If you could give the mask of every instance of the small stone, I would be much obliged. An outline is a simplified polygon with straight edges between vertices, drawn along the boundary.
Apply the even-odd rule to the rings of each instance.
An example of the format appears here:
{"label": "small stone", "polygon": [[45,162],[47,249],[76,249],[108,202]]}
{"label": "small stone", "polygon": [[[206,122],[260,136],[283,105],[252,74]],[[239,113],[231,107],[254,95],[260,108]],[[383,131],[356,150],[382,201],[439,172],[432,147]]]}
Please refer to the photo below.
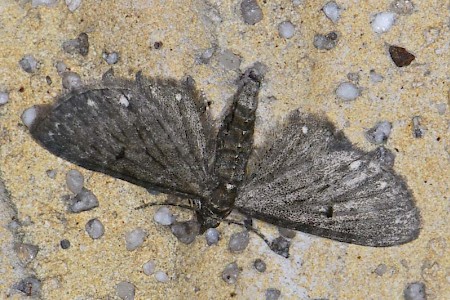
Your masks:
{"label": "small stone", "polygon": [[28,73],[33,73],[37,71],[38,67],[38,61],[31,55],[25,55],[19,62],[19,64],[24,71]]}
{"label": "small stone", "polygon": [[217,55],[217,59],[219,64],[224,68],[230,70],[238,70],[240,67],[241,61],[241,57],[228,50],[224,49],[226,50],[221,50]]}
{"label": "small stone", "polygon": [[220,239],[220,235],[219,231],[215,228],[210,228],[206,230],[205,234],[205,238],[208,245],[209,246],[211,246],[217,244]]}
{"label": "small stone", "polygon": [[411,283],[405,288],[404,293],[404,299],[407,300],[425,300],[427,299],[426,294],[426,287],[424,283],[420,282],[413,282],[415,283]]}
{"label": "small stone", "polygon": [[65,2],[70,12],[74,12],[76,10],[80,7],[82,1],[80,0],[65,0]]}
{"label": "small stone", "polygon": [[21,121],[22,119],[23,124],[29,128],[33,125],[34,121],[35,121],[38,114],[38,107],[36,106],[32,106],[24,111],[21,116]]}
{"label": "small stone", "polygon": [[99,203],[97,197],[89,190],[85,188],[83,188],[80,193],[79,193],[74,197],[70,199],[69,200],[68,210],[73,213],[77,213],[90,210],[96,207],[98,207]]}
{"label": "small stone", "polygon": [[47,170],[46,173],[47,176],[52,179],[55,179],[57,174],[56,170]]}
{"label": "small stone", "polygon": [[281,236],[272,241],[270,246],[271,250],[283,257],[288,258],[289,256],[290,241]]}
{"label": "small stone", "polygon": [[36,257],[39,250],[38,246],[30,244],[24,243],[18,243],[14,245],[14,250],[22,264],[26,265],[32,261]]}
{"label": "small stone", "polygon": [[250,24],[248,25],[253,25],[261,21],[263,17],[262,9],[260,7],[257,1],[255,0],[243,0],[241,3],[241,13],[245,23]]}
{"label": "small stone", "polygon": [[412,1],[408,0],[396,0],[391,3],[390,8],[392,11],[400,15],[409,15],[413,13],[414,11],[414,5]]}
{"label": "small stone", "polygon": [[36,277],[32,276],[31,276],[21,280],[21,281],[15,284],[14,284],[12,288],[18,291],[19,291],[25,295],[30,297],[33,296],[37,296],[40,294],[41,290],[41,282]]}
{"label": "small stone", "polygon": [[331,32],[325,35],[320,34],[316,34],[314,37],[313,45],[318,49],[323,50],[329,50],[333,49],[336,45],[338,40],[338,36],[336,32]]}
{"label": "small stone", "polygon": [[210,61],[216,50],[216,47],[210,47],[202,52],[200,56],[198,57],[197,62],[203,64],[208,64]]}
{"label": "small stone", "polygon": [[387,266],[385,264],[382,264],[378,265],[376,269],[375,268],[374,273],[378,275],[379,276],[381,276],[385,274],[387,270]]}
{"label": "small stone", "polygon": [[104,52],[102,56],[105,61],[110,65],[115,64],[118,62],[119,58],[119,54],[116,52],[112,52],[110,53]]}
{"label": "small stone", "polygon": [[260,259],[256,259],[254,262],[253,267],[254,265],[254,267],[257,271],[262,273],[266,271],[266,266],[265,262]]}
{"label": "small stone", "polygon": [[64,62],[60,61],[58,61],[55,65],[55,67],[59,75],[59,76],[63,76],[63,75],[67,70],[67,66]]}
{"label": "small stone", "polygon": [[384,33],[390,30],[390,29],[393,25],[395,21],[395,14],[391,12],[382,12],[375,15],[374,18],[371,23],[372,29],[375,33]]}
{"label": "small stone", "polygon": [[369,76],[372,83],[378,83],[382,81],[384,79],[383,76],[375,72],[375,70],[370,70]]}
{"label": "small stone", "polygon": [[71,243],[70,242],[69,240],[65,239],[64,239],[60,241],[60,245],[62,249],[66,249],[70,248]]}
{"label": "small stone", "polygon": [[173,224],[174,220],[175,222],[175,218],[172,214],[168,207],[164,206],[161,206],[156,212],[154,216],[154,221],[159,224],[166,226]]}
{"label": "small stone", "polygon": [[148,235],[148,233],[143,229],[139,227],[125,234],[126,248],[129,251],[134,251],[144,243],[144,241]]}
{"label": "small stone", "polygon": [[70,72],[64,72],[62,76],[62,83],[63,87],[69,90],[75,89],[81,87],[82,85],[81,78],[77,73],[68,71]]}
{"label": "small stone", "polygon": [[415,61],[415,56],[406,50],[405,48],[391,45],[389,48],[389,53],[391,58],[397,67],[400,67],[409,66],[414,59]]}
{"label": "small stone", "polygon": [[93,239],[98,239],[104,235],[104,230],[105,232],[104,225],[99,220],[95,218],[88,221],[85,226],[85,229],[89,236]]}
{"label": "small stone", "polygon": [[84,185],[84,179],[83,175],[77,170],[73,169],[67,172],[66,177],[66,184],[68,188],[72,193],[77,194],[81,191]]}
{"label": "small stone", "polygon": [[116,285],[116,290],[117,296],[121,299],[126,300],[130,300],[134,299],[135,295],[135,286],[129,282],[123,281]]}
{"label": "small stone", "polygon": [[79,54],[83,56],[87,56],[89,51],[89,39],[87,34],[85,33],[80,33],[78,37],[77,38],[65,41],[62,45],[62,49],[67,53],[72,54]]}
{"label": "small stone", "polygon": [[147,262],[143,265],[143,272],[148,276],[149,276],[155,273],[156,263],[156,262],[151,260]]}
{"label": "small stone", "polygon": [[336,95],[342,100],[346,101],[350,101],[354,100],[360,95],[360,91],[356,85],[350,82],[345,82],[340,84],[336,90]]}
{"label": "small stone", "polygon": [[277,289],[273,288],[270,288],[266,290],[265,295],[265,299],[268,300],[278,300],[281,295],[281,291]]}
{"label": "small stone", "polygon": [[412,118],[413,128],[413,134],[415,138],[422,138],[425,132],[425,130],[423,126],[421,126],[421,120],[420,116],[416,116]]}
{"label": "small stone", "polygon": [[157,271],[155,274],[155,279],[159,282],[164,283],[169,281],[169,277],[168,276],[165,272],[161,271]]}
{"label": "small stone", "polygon": [[228,264],[225,268],[222,273],[222,278],[226,283],[231,284],[235,284],[237,281],[240,271],[240,270],[236,262],[235,262]]}
{"label": "small stone", "polygon": [[179,241],[185,244],[189,244],[192,243],[200,232],[200,225],[197,221],[191,220],[190,221],[182,222],[175,222],[175,223],[171,225],[171,229],[172,233],[176,236]]}
{"label": "small stone", "polygon": [[4,104],[8,103],[9,99],[9,94],[6,92],[0,92],[0,106],[2,105],[6,105]]}
{"label": "small stone", "polygon": [[229,241],[228,247],[230,251],[230,252],[234,253],[241,252],[246,249],[249,243],[249,234],[247,230],[244,231],[232,234]]}
{"label": "small stone", "polygon": [[378,122],[376,125],[365,132],[365,136],[366,138],[370,143],[378,145],[386,142],[391,132],[392,126],[390,122],[386,121],[381,121],[383,122]]}
{"label": "small stone", "polygon": [[279,227],[278,226],[278,231],[280,235],[286,238],[291,239],[295,237],[296,235],[296,231],[290,229]]}
{"label": "small stone", "polygon": [[278,25],[278,30],[280,37],[287,39],[289,39],[293,37],[295,32],[295,28],[293,24],[289,21],[284,21]]}
{"label": "small stone", "polygon": [[338,23],[336,22],[340,19],[341,9],[337,4],[335,1],[330,1],[323,6],[322,10],[328,19],[329,19],[334,23]]}
{"label": "small stone", "polygon": [[31,0],[31,4],[33,8],[35,8],[39,6],[52,6],[56,4],[58,0]]}

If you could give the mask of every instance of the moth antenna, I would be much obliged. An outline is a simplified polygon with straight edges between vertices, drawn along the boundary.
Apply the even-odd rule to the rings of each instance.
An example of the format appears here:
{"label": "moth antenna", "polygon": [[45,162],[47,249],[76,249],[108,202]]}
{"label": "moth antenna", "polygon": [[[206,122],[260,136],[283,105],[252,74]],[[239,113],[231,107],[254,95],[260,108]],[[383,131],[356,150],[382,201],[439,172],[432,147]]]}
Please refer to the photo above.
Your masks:
{"label": "moth antenna", "polygon": [[172,206],[190,210],[197,212],[198,210],[198,208],[197,207],[193,207],[188,205],[180,204],[165,202],[151,202],[142,205],[133,209],[137,210],[144,209],[153,206]]}

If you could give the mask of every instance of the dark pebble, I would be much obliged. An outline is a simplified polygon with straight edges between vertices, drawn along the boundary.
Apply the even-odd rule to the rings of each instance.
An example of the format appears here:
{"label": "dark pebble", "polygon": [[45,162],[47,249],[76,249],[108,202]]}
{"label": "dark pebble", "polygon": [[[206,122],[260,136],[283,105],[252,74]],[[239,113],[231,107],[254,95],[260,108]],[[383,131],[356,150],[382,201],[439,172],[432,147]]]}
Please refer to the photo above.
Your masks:
{"label": "dark pebble", "polygon": [[333,49],[336,45],[338,40],[338,36],[336,32],[331,32],[325,35],[320,34],[316,34],[314,37],[313,45],[318,49],[323,50],[329,50]]}
{"label": "dark pebble", "polygon": [[182,222],[175,222],[175,223],[171,225],[171,229],[172,233],[176,236],[179,241],[185,244],[189,244],[193,242],[200,231],[200,225],[197,221],[191,220],[190,221]]}
{"label": "dark pebble", "polygon": [[70,244],[71,245],[69,240],[65,239],[64,239],[60,241],[60,245],[62,249],[66,249],[70,248]]}
{"label": "dark pebble", "polygon": [[13,289],[14,289],[21,292],[27,296],[37,296],[40,294],[41,288],[41,282],[36,277],[32,276],[30,276],[13,285]]}
{"label": "dark pebble", "polygon": [[271,245],[271,250],[280,255],[286,258],[290,257],[289,256],[290,241],[281,236],[272,241]]}
{"label": "dark pebble", "polygon": [[89,51],[89,42],[88,35],[85,33],[81,33],[76,39],[72,39],[64,42],[62,46],[63,50],[67,53],[72,54],[79,54],[83,56],[87,56]]}
{"label": "dark pebble", "polygon": [[270,288],[266,290],[265,295],[265,299],[268,300],[278,300],[281,295],[281,291],[277,289],[273,288]]}
{"label": "dark pebble", "polygon": [[402,47],[394,46],[390,45],[389,50],[390,56],[393,61],[397,67],[402,67],[409,66],[411,63],[415,58],[415,56]]}

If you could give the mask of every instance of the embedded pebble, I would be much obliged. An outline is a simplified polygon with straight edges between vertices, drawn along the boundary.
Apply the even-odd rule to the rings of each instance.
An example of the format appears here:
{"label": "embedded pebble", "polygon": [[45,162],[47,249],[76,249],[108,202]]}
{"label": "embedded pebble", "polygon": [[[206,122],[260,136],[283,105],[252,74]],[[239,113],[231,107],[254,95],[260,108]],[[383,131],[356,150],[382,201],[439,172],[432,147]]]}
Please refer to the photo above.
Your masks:
{"label": "embedded pebble", "polygon": [[33,8],[35,8],[39,6],[51,6],[56,4],[58,0],[31,0],[31,4]]}
{"label": "embedded pebble", "polygon": [[295,28],[293,24],[289,21],[284,21],[278,25],[278,30],[280,37],[287,39],[289,39],[293,37],[295,32]]}
{"label": "embedded pebble", "polygon": [[383,33],[389,31],[390,29],[393,25],[395,21],[395,14],[391,12],[382,12],[375,15],[374,18],[371,23],[372,29],[375,33]]}
{"label": "embedded pebble", "polygon": [[290,229],[279,227],[278,226],[278,231],[280,235],[286,238],[291,239],[295,237],[296,235],[296,231]]}
{"label": "embedded pebble", "polygon": [[154,276],[155,276],[155,279],[159,282],[160,282],[164,283],[169,281],[169,277],[168,276],[165,272],[161,271],[157,271]]}
{"label": "embedded pebble", "polygon": [[331,32],[325,35],[320,34],[316,34],[314,37],[313,45],[318,49],[323,50],[329,50],[333,49],[336,45],[338,40],[338,36],[336,32]]}
{"label": "embedded pebble", "polygon": [[190,221],[182,222],[175,222],[175,223],[171,225],[171,230],[174,236],[176,236],[179,241],[185,244],[189,244],[192,243],[200,232],[200,225],[197,221],[191,220]]}
{"label": "embedded pebble", "polygon": [[104,226],[99,220],[95,218],[88,221],[85,226],[85,229],[89,236],[93,239],[98,239],[103,236],[105,231]]}
{"label": "embedded pebble", "polygon": [[173,223],[175,220],[175,218],[167,206],[161,206],[156,212],[154,216],[154,221],[159,224],[167,226],[173,224]]}
{"label": "embedded pebble", "polygon": [[376,83],[380,82],[384,79],[383,76],[375,72],[375,70],[370,70],[369,77],[372,83]]}
{"label": "embedded pebble", "polygon": [[14,284],[12,288],[16,290],[21,292],[27,296],[37,296],[40,294],[41,290],[41,281],[35,277],[34,276],[30,276],[30,277],[25,278],[20,281],[19,282]]}
{"label": "embedded pebble", "polygon": [[392,11],[400,15],[409,15],[413,13],[414,11],[414,5],[412,1],[408,0],[396,0],[391,3],[390,8]]}
{"label": "embedded pebble", "polygon": [[37,107],[36,106],[32,106],[24,111],[21,116],[21,119],[24,124],[25,125],[29,128],[31,127],[36,119],[38,111]]}
{"label": "embedded pebble", "polygon": [[413,282],[415,283],[411,283],[405,288],[404,293],[404,299],[407,300],[426,300],[426,287],[424,283],[422,282]]}
{"label": "embedded pebble", "polygon": [[290,241],[281,236],[272,241],[270,246],[271,250],[283,257],[288,258],[289,256]]}
{"label": "embedded pebble", "polygon": [[5,104],[8,103],[9,99],[9,94],[6,92],[0,92],[0,106]]}
{"label": "embedded pebble", "polygon": [[69,72],[64,72],[62,75],[62,83],[63,87],[69,90],[76,89],[76,88],[81,87],[82,83],[81,78],[78,74],[74,72],[68,71]]}
{"label": "embedded pebble", "polygon": [[220,239],[220,235],[219,231],[215,228],[210,228],[206,230],[205,234],[205,238],[208,245],[209,246],[216,244],[217,244]]}
{"label": "embedded pebble", "polygon": [[340,19],[341,9],[337,4],[335,1],[330,1],[323,6],[322,10],[326,16],[328,18],[334,23],[335,23]]}
{"label": "embedded pebble", "polygon": [[230,252],[237,253],[235,252],[240,252],[246,249],[249,243],[249,234],[247,230],[244,231],[232,234],[229,241],[228,247]]}
{"label": "embedded pebble", "polygon": [[62,76],[67,70],[67,66],[64,62],[60,61],[58,61],[57,63],[56,61],[55,67],[59,75]]}
{"label": "embedded pebble", "polygon": [[28,73],[33,73],[37,71],[38,67],[38,61],[31,55],[25,55],[19,62],[19,64],[24,71]]}
{"label": "embedded pebble", "polygon": [[119,58],[119,54],[117,52],[113,52],[109,53],[105,52],[102,55],[103,59],[110,65],[115,64],[118,62]]}
{"label": "embedded pebble", "polygon": [[139,227],[135,229],[126,233],[125,236],[126,248],[128,251],[132,251],[136,249],[141,246],[148,235],[148,233],[143,229]]}
{"label": "embedded pebble", "polygon": [[416,116],[412,118],[413,128],[413,134],[415,138],[422,138],[425,132],[425,130],[423,126],[421,124],[421,120],[420,116]]}
{"label": "embedded pebble", "polygon": [[226,49],[225,50],[221,50],[217,55],[217,59],[219,64],[226,69],[231,70],[238,70],[240,67],[241,61],[241,57]]}
{"label": "embedded pebble", "polygon": [[409,66],[411,63],[415,58],[415,56],[407,50],[405,48],[391,45],[389,48],[389,53],[391,58],[397,67],[400,67]]}
{"label": "embedded pebble", "polygon": [[336,90],[336,96],[345,101],[349,101],[354,100],[360,95],[360,91],[358,87],[354,84],[350,82],[345,82],[340,84]]}
{"label": "embedded pebble", "polygon": [[14,251],[16,252],[17,256],[21,262],[21,263],[25,265],[32,261],[36,256],[39,250],[38,246],[30,244],[24,243],[19,243],[14,245]]}
{"label": "embedded pebble", "polygon": [[89,190],[85,188],[82,188],[81,192],[80,192],[74,197],[70,199],[69,200],[68,211],[74,213],[78,213],[83,211],[87,211],[99,206],[99,203],[97,197]]}
{"label": "embedded pebble", "polygon": [[254,262],[253,267],[254,265],[254,267],[257,271],[262,273],[266,271],[266,266],[265,262],[260,259],[256,259]]}
{"label": "embedded pebble", "polygon": [[135,295],[135,286],[129,282],[123,281],[116,285],[116,290],[117,296],[121,299],[126,300],[130,300],[134,299]]}
{"label": "embedded pebble", "polygon": [[65,2],[70,12],[74,12],[76,10],[80,7],[82,1],[80,0],[65,0]]}
{"label": "embedded pebble", "polygon": [[79,54],[83,56],[87,56],[89,51],[89,39],[87,34],[83,32],[79,34],[77,38],[65,41],[62,45],[62,49],[67,53],[72,54]]}
{"label": "embedded pebble", "polygon": [[210,61],[216,50],[216,47],[210,47],[202,52],[200,56],[198,57],[197,62],[203,64],[208,64]]}
{"label": "embedded pebble", "polygon": [[228,264],[225,268],[222,273],[222,278],[226,283],[231,284],[235,284],[237,281],[240,271],[238,266],[236,262],[235,262]]}
{"label": "embedded pebble", "polygon": [[376,269],[375,268],[374,273],[378,275],[379,276],[381,276],[385,274],[387,270],[387,266],[385,264],[382,264],[378,265]]}
{"label": "embedded pebble", "polygon": [[365,132],[365,136],[366,138],[370,143],[378,145],[378,144],[382,144],[386,142],[391,132],[392,126],[390,122],[386,121],[381,121],[383,122],[378,122],[376,125]]}
{"label": "embedded pebble", "polygon": [[149,276],[155,273],[156,263],[156,262],[151,260],[147,262],[143,265],[143,272],[148,276]]}
{"label": "embedded pebble", "polygon": [[77,170],[73,169],[67,172],[66,177],[66,184],[68,188],[72,193],[77,194],[81,191],[84,185],[84,179],[83,175]]}
{"label": "embedded pebble", "polygon": [[46,81],[48,85],[51,85],[53,83],[51,77],[50,76],[46,76]]}
{"label": "embedded pebble", "polygon": [[281,291],[277,289],[273,288],[270,288],[266,290],[265,295],[265,299],[268,300],[278,300],[281,295]]}
{"label": "embedded pebble", "polygon": [[47,169],[46,174],[49,178],[54,179],[56,178],[57,172],[54,170],[48,170]]}
{"label": "embedded pebble", "polygon": [[253,25],[257,23],[262,20],[263,16],[262,10],[256,0],[243,0],[241,3],[241,13],[245,23],[250,24],[248,25]]}
{"label": "embedded pebble", "polygon": [[[438,114],[442,115],[445,114],[445,113],[447,109],[447,104],[445,103],[438,103],[437,102],[436,107]],[[449,95],[449,100],[450,98],[450,93]]]}
{"label": "embedded pebble", "polygon": [[69,240],[65,239],[64,239],[60,241],[60,245],[62,249],[66,249],[70,248],[71,243],[70,242]]}

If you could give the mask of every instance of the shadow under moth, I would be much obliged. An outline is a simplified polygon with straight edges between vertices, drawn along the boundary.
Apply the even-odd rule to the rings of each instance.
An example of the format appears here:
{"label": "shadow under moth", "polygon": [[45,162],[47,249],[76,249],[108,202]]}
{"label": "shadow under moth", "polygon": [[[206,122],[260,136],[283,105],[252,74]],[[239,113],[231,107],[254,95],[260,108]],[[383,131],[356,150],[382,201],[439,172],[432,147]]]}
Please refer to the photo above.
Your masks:
{"label": "shadow under moth", "polygon": [[99,85],[76,88],[62,96],[52,105],[33,106],[37,116],[29,126],[32,138],[53,154],[87,169],[107,174],[145,188],[180,197],[193,202],[200,233],[218,226],[234,209],[251,218],[256,218],[275,225],[343,242],[368,246],[382,247],[402,244],[417,238],[420,229],[420,215],[405,181],[393,171],[394,155],[382,146],[368,153],[357,148],[325,118],[294,110],[286,119],[284,126],[280,126],[257,150],[252,147],[259,88],[264,75],[256,68],[250,68],[238,79],[238,88],[218,127],[214,125],[203,97],[197,90],[191,77],[181,81],[157,78],[146,78],[139,72],[133,82],[106,76]]}

